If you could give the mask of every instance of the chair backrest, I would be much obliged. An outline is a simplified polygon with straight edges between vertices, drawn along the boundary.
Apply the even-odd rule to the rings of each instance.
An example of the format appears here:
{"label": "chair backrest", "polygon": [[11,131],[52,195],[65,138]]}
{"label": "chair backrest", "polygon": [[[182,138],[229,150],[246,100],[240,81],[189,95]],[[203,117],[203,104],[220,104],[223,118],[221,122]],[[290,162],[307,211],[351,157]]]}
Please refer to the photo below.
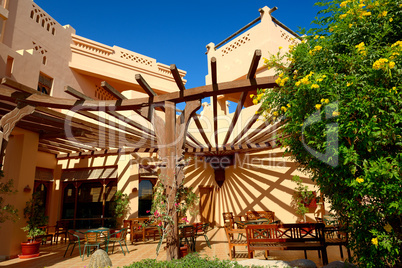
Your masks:
{"label": "chair backrest", "polygon": [[73,242],[80,240],[79,236],[75,234],[75,232],[70,230],[69,232],[68,230],[67,236],[68,234],[68,239],[70,243]]}
{"label": "chair backrest", "polygon": [[131,224],[131,232],[136,233],[142,233],[143,231],[143,227],[140,223],[136,222],[135,222]]}
{"label": "chair backrest", "polygon": [[63,231],[61,230],[65,231],[68,230],[69,222],[70,221],[63,220],[59,220],[61,221],[57,221],[56,226],[56,232],[59,231]]}
{"label": "chair backrest", "polygon": [[246,211],[246,216],[247,220],[256,220],[264,218],[265,219],[269,219],[270,221],[274,221],[275,215],[276,214],[272,211],[248,211],[247,213]]}
{"label": "chair backrest", "polygon": [[323,218],[317,217],[315,217],[317,223],[324,223],[324,222]]}
{"label": "chair backrest", "polygon": [[179,228],[180,238],[190,237],[194,237],[194,234],[195,230],[194,226],[184,226],[184,227]]}
{"label": "chair backrest", "polygon": [[131,230],[132,221],[130,220],[123,220],[123,228],[129,228],[127,229]]}
{"label": "chair backrest", "polygon": [[233,214],[232,212],[224,212],[222,213],[223,217],[224,226],[229,226],[233,228],[234,227],[234,223]]}
{"label": "chair backrest", "polygon": [[90,244],[97,243],[101,242],[101,241],[100,237],[101,233],[100,231],[91,230],[86,232],[85,233],[86,242]]}

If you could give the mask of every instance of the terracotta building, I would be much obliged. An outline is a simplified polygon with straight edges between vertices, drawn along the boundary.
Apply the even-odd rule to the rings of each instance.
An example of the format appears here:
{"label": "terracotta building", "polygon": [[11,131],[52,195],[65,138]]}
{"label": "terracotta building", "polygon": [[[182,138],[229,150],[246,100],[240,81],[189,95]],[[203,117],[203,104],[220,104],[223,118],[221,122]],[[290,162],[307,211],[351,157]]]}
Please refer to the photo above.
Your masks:
{"label": "terracotta building", "polygon": [[[129,218],[144,216],[151,205],[152,187],[158,179],[158,165],[160,161],[153,136],[154,126],[136,111],[113,111],[109,108],[104,111],[70,111],[59,108],[35,109],[18,121],[10,133],[0,121],[4,151],[3,166],[5,179],[12,179],[18,193],[5,199],[19,209],[20,220],[14,223],[8,221],[0,226],[0,259],[14,257],[20,253],[20,242],[27,240],[21,228],[26,224],[21,211],[34,192],[41,192],[51,226],[61,219],[70,220],[70,228],[85,228],[110,225],[111,212],[110,205],[117,189],[130,196]],[[81,101],[92,100],[104,101],[145,98],[153,94],[157,96],[180,91],[178,78],[185,87],[185,71],[160,63],[156,59],[116,46],[111,47],[78,35],[71,25],[62,26],[31,0],[0,0],[0,75],[3,79],[0,91],[5,92],[11,88],[27,92],[32,89],[52,98]],[[256,121],[259,105],[253,105],[249,94],[255,94],[256,90],[212,96],[210,103],[205,103],[189,123],[185,152],[190,161],[185,169],[185,185],[194,189],[201,199],[199,215],[191,221],[207,221],[218,227],[222,225],[222,213],[228,211],[238,215],[250,210],[270,210],[275,212],[275,217],[283,222],[295,222],[298,218],[291,204],[295,183],[290,180],[293,175],[301,175],[312,190],[315,185],[296,170],[296,166],[275,142],[275,128],[261,120]],[[222,44],[207,44],[209,72],[205,80],[206,85],[245,79],[252,65],[257,78],[272,76],[274,72],[264,67],[263,58],[280,50],[285,51],[298,40],[292,31],[272,17],[270,8],[264,7],[253,24]],[[7,114],[17,106],[3,97],[0,101],[0,117]],[[228,101],[239,103],[239,112],[229,113]],[[213,161],[224,163],[224,168],[214,168]],[[311,220],[320,208],[307,214]],[[158,108],[157,113],[163,115],[163,108]],[[218,73],[217,81],[213,81],[214,73]],[[3,134],[8,136],[5,145]],[[253,65],[253,58],[260,60]]]}

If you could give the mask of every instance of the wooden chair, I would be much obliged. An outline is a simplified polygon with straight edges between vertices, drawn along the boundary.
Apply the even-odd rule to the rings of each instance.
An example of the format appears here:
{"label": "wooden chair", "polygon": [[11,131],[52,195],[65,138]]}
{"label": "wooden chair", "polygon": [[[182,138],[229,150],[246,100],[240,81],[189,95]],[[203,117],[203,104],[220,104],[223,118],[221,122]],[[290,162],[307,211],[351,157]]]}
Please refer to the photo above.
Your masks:
{"label": "wooden chair", "polygon": [[123,228],[126,228],[127,230],[127,234],[130,234],[130,241],[132,240],[131,237],[131,227],[132,221],[130,220],[123,220]]}
{"label": "wooden chair", "polygon": [[65,243],[67,239],[67,235],[68,229],[69,221],[63,220],[59,221],[57,221],[55,228],[54,239],[57,246],[59,236],[60,236],[64,235],[64,241]]}
{"label": "wooden chair", "polygon": [[131,224],[130,239],[132,243],[133,243],[138,241],[138,238],[143,239],[144,231],[144,229],[142,225],[138,222],[132,222]]}
{"label": "wooden chair", "polygon": [[[246,229],[234,229],[229,226],[225,228],[225,232],[228,240],[229,252],[230,259],[232,260],[233,257],[235,257],[235,247],[238,246],[247,247],[246,233]],[[237,239],[236,237],[235,239],[236,235],[237,233]]]}
{"label": "wooden chair", "polygon": [[339,246],[341,258],[343,259],[343,253],[342,246],[346,247],[349,260],[351,259],[351,254],[350,250],[347,245],[348,245],[348,233],[345,231],[343,226],[339,225],[337,226],[329,226],[325,228],[324,227],[325,244],[326,248],[328,246],[337,245]]}
{"label": "wooden chair", "polygon": [[211,245],[207,235],[208,230],[209,226],[209,223],[197,223],[199,224],[195,224],[195,237],[199,237],[202,236],[204,237],[209,248],[211,248]]}
{"label": "wooden chair", "polygon": [[40,241],[42,244],[42,245],[47,243],[48,239],[49,238],[50,238],[51,246],[53,242],[53,234],[49,234],[49,226],[42,226],[38,228],[42,229],[42,230],[47,233],[43,235],[40,235],[36,237],[35,238],[36,241]]}
{"label": "wooden chair", "polygon": [[234,228],[234,220],[233,213],[231,212],[223,212],[222,215],[223,215],[223,219],[224,227],[231,226],[231,228]]}
{"label": "wooden chair", "polygon": [[186,243],[191,250],[191,251],[195,252],[195,230],[194,226],[190,225],[191,226],[186,226],[179,228],[179,239],[181,244],[183,240]]}

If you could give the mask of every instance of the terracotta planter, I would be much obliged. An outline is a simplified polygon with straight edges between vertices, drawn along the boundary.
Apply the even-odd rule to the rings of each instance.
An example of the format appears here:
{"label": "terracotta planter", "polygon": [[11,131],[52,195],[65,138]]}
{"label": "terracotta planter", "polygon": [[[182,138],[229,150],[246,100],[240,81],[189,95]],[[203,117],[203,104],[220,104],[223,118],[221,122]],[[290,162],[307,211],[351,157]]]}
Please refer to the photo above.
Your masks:
{"label": "terracotta planter", "polygon": [[179,258],[181,258],[185,257],[188,253],[188,246],[186,245],[182,245],[184,246],[180,246],[179,251]]}
{"label": "terracotta planter", "polygon": [[22,254],[18,256],[21,259],[31,258],[39,256],[39,252],[40,244],[42,242],[34,241],[32,242],[22,242],[21,244],[21,248]]}

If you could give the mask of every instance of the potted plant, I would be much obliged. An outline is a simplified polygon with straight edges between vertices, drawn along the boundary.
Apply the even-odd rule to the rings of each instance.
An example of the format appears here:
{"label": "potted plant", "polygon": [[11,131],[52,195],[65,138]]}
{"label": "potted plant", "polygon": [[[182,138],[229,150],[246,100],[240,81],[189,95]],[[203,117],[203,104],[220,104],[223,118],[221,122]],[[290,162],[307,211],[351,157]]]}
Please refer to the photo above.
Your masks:
{"label": "potted plant", "polygon": [[316,206],[316,196],[315,191],[312,191],[307,188],[309,187],[305,185],[304,186],[300,177],[296,175],[292,177],[292,181],[294,181],[297,185],[295,189],[295,191],[292,197],[292,203],[296,210],[296,214],[300,215],[300,216],[305,223],[306,219],[305,214],[309,212],[309,207]]}
{"label": "potted plant", "polygon": [[48,224],[48,218],[45,214],[45,209],[42,201],[38,197],[38,193],[34,193],[31,200],[27,201],[24,210],[24,218],[27,219],[27,225],[22,228],[27,234],[28,242],[22,242],[21,245],[22,254],[18,257],[23,258],[30,258],[34,257],[39,256],[40,241],[35,241],[35,238],[38,236],[47,234],[43,229],[39,228]]}
{"label": "potted plant", "polygon": [[129,207],[129,199],[128,195],[123,193],[119,190],[115,192],[114,203],[114,208],[112,221],[112,225],[117,229],[121,227],[122,225],[122,219],[124,219]]}

